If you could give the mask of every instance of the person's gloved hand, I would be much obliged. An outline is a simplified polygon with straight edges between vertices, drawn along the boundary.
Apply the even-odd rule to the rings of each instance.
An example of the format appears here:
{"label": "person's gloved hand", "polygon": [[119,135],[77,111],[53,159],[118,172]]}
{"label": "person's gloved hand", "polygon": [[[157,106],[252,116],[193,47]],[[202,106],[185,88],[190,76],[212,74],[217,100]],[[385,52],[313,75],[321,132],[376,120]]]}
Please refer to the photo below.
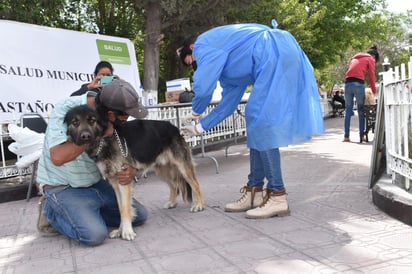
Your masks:
{"label": "person's gloved hand", "polygon": [[185,138],[190,138],[199,135],[204,131],[200,124],[195,124],[197,125],[190,125],[184,126],[181,128],[182,134],[184,137]]}
{"label": "person's gloved hand", "polygon": [[193,125],[197,123],[201,116],[202,115],[193,112],[192,113],[184,118],[183,117],[182,125],[183,127]]}

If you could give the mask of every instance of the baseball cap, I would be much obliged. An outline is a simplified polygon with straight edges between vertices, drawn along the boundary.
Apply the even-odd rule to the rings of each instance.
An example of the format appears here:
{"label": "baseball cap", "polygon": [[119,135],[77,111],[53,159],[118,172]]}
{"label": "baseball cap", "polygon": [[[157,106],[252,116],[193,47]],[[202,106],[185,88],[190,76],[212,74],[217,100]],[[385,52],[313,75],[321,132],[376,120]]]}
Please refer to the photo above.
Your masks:
{"label": "baseball cap", "polygon": [[147,116],[148,112],[146,108],[140,103],[139,97],[136,91],[131,84],[126,81],[121,79],[117,79],[103,86],[103,87],[99,95],[100,103],[110,109],[124,112],[131,116],[135,118],[143,118]]}

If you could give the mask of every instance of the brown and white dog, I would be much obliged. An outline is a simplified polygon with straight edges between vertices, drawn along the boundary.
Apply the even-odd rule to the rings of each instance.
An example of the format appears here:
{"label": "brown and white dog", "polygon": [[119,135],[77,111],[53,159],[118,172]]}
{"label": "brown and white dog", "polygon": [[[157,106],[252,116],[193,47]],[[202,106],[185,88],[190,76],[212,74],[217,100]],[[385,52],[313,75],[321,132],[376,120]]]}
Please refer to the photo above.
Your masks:
{"label": "brown and white dog", "polygon": [[371,88],[366,88],[365,91],[365,100],[364,105],[375,105],[376,103],[376,101],[375,96],[372,91]]}
{"label": "brown and white dog", "polygon": [[78,145],[89,144],[87,152],[91,158],[95,159],[98,167],[103,176],[108,180],[115,191],[121,216],[121,223],[118,229],[112,231],[108,237],[113,238],[120,237],[127,240],[133,240],[136,235],[132,227],[132,221],[135,215],[132,205],[133,193],[133,183],[126,185],[122,185],[118,183],[116,174],[124,164],[128,164],[144,174],[152,168],[169,186],[170,190],[169,200],[165,203],[164,208],[174,208],[177,204],[176,199],[180,191],[184,201],[192,201],[192,190],[194,194],[194,200],[190,210],[192,212],[203,211],[204,203],[192,160],[191,150],[177,128],[169,122],[153,120],[135,120],[124,122],[114,123],[114,135],[109,137],[102,137],[106,129],[106,122],[97,112],[86,105],[73,107],[66,115],[65,120],[67,126],[69,139]]}

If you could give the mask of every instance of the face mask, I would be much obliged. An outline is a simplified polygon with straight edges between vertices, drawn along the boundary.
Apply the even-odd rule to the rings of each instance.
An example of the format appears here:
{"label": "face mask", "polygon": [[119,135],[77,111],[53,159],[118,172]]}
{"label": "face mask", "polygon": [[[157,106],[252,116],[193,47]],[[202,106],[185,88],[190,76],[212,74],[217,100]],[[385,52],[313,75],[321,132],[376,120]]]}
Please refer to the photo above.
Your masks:
{"label": "face mask", "polygon": [[125,122],[127,122],[125,120],[121,120],[116,117],[116,120],[114,120],[113,124],[115,127],[119,127]]}
{"label": "face mask", "polygon": [[195,61],[193,61],[191,65],[192,65],[193,70],[196,71],[197,67],[197,62]]}

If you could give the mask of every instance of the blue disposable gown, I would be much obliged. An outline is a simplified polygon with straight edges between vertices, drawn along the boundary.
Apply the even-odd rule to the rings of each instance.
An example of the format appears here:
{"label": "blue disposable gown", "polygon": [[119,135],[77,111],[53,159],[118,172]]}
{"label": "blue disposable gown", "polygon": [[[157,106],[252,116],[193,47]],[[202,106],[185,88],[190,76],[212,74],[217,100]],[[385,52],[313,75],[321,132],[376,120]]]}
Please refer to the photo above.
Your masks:
{"label": "blue disposable gown", "polygon": [[221,101],[210,113],[201,120],[202,129],[209,130],[235,111],[248,85],[254,85],[246,106],[245,113],[247,128],[247,143],[248,147],[261,151],[272,149],[308,140],[315,134],[320,134],[324,132],[323,114],[320,104],[320,99],[312,65],[292,35],[288,32],[276,29],[277,25],[273,19],[273,29],[259,24],[238,24],[222,26],[209,30],[198,37],[195,43],[193,53],[196,59],[198,67],[194,74],[194,86],[195,96],[192,102],[192,110],[199,114],[204,112],[211,100],[218,80],[223,88]]}

